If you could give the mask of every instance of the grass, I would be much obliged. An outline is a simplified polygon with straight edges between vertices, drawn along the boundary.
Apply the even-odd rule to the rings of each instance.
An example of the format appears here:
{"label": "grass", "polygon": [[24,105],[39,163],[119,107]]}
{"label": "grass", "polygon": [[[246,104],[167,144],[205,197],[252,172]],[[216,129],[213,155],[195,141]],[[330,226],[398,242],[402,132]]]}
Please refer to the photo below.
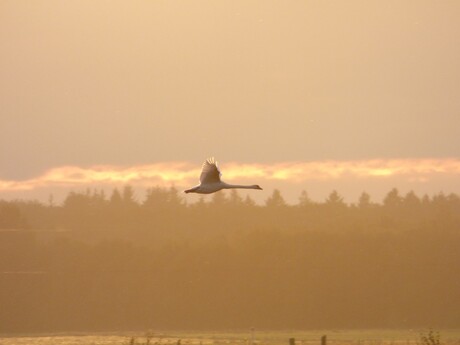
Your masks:
{"label": "grass", "polygon": [[[327,345],[433,345],[460,344],[460,330],[443,330],[440,332],[421,330],[327,330],[305,331],[268,331],[255,329],[254,334],[254,345],[288,345],[289,338],[296,338],[296,345],[304,345],[321,344],[321,336],[327,335]],[[145,336],[134,337],[126,344],[133,345],[251,345],[251,330],[246,331],[224,332],[186,332],[150,333]],[[443,342],[441,344],[441,334],[442,333]]]}
{"label": "grass", "polygon": [[421,345],[441,345],[440,336],[440,332],[438,331],[429,330],[425,335],[425,333],[421,333],[420,335],[420,339]]}

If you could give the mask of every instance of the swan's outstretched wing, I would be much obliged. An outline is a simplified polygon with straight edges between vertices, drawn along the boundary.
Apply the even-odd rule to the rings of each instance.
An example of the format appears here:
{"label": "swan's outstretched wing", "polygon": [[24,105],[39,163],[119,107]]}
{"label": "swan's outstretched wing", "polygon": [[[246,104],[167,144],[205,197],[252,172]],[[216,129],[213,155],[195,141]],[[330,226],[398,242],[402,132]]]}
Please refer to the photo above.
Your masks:
{"label": "swan's outstretched wing", "polygon": [[210,158],[209,158],[203,163],[202,170],[200,177],[200,180],[201,184],[213,183],[220,182],[220,178],[221,174],[214,157]]}

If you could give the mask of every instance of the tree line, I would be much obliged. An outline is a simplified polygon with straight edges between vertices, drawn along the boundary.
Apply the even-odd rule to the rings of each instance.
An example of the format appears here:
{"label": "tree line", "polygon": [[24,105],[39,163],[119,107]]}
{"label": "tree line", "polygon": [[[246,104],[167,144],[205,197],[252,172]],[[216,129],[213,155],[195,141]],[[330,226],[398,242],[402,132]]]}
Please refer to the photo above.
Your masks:
{"label": "tree line", "polygon": [[209,202],[186,203],[175,188],[150,188],[142,201],[137,200],[131,186],[115,190],[108,196],[101,191],[71,192],[61,205],[28,201],[0,201],[0,332],[83,331],[166,329],[239,329],[252,327],[271,329],[418,327],[457,327],[460,313],[460,198],[455,194],[418,197],[413,191],[401,196],[397,189],[389,191],[382,203],[376,203],[364,192],[356,204],[346,204],[339,193],[333,190],[324,202],[313,202],[304,191],[295,205],[288,205],[276,189],[263,205],[258,205],[249,197],[242,198],[236,191],[214,194]]}

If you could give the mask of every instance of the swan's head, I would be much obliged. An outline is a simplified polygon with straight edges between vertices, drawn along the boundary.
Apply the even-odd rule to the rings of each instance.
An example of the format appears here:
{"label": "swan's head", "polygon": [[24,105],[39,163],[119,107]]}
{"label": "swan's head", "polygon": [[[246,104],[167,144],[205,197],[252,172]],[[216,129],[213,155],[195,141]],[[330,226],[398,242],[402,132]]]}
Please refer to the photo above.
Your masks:
{"label": "swan's head", "polygon": [[254,189],[263,190],[259,185],[254,185]]}
{"label": "swan's head", "polygon": [[199,186],[195,187],[194,187],[190,189],[184,190],[184,193],[195,193],[197,191],[198,187]]}

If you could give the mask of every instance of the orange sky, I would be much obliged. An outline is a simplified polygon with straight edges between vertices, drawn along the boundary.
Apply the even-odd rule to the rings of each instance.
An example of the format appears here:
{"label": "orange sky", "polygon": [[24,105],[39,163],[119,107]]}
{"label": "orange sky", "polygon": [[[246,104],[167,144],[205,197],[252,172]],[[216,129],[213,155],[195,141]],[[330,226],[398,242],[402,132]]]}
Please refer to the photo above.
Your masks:
{"label": "orange sky", "polygon": [[[356,202],[357,192],[365,191],[377,193],[377,201],[394,186],[403,183],[402,193],[411,190],[431,194],[443,191],[445,184],[440,184],[440,180],[449,183],[460,178],[460,159],[414,159],[410,160],[392,159],[394,160],[289,162],[268,164],[253,164],[230,162],[220,166],[225,181],[236,183],[257,183],[262,185],[266,191],[260,194],[248,193],[260,203],[269,196],[274,188],[279,188],[286,194],[288,202],[295,203],[301,190],[307,190],[316,201],[323,199],[335,188],[345,187],[347,202]],[[73,166],[66,166],[54,168],[34,178],[25,180],[0,180],[0,192],[10,197],[28,195],[33,197],[57,194],[60,202],[68,191],[83,191],[87,188],[96,189],[103,189],[110,193],[113,188],[122,188],[127,185],[133,186],[139,192],[138,199],[142,201],[142,191],[153,186],[169,187],[174,186],[180,190],[188,188],[197,184],[201,167],[188,162],[163,162],[146,165],[136,166],[96,166],[84,168]],[[196,200],[196,196],[187,196],[186,199],[192,202]],[[460,192],[460,187],[454,187],[450,192]],[[350,194],[350,186],[356,190]],[[386,189],[376,188],[384,185]]]}
{"label": "orange sky", "polygon": [[[460,1],[242,1],[116,1],[24,1],[2,0],[0,8],[0,197],[32,196],[38,184],[42,189],[71,184],[81,187],[93,179],[104,184],[108,177],[133,183],[141,170],[156,182],[166,177],[177,185],[189,180],[206,157],[214,155],[222,162],[226,178],[265,178],[267,187],[281,187],[286,194],[293,195],[304,187],[320,198],[330,189],[340,187],[351,198],[364,189],[384,190],[390,183],[403,190],[412,189],[422,192],[457,191],[460,150]],[[447,163],[449,172],[436,172]],[[324,186],[316,191],[309,181]],[[152,178],[151,171],[160,171]]]}

